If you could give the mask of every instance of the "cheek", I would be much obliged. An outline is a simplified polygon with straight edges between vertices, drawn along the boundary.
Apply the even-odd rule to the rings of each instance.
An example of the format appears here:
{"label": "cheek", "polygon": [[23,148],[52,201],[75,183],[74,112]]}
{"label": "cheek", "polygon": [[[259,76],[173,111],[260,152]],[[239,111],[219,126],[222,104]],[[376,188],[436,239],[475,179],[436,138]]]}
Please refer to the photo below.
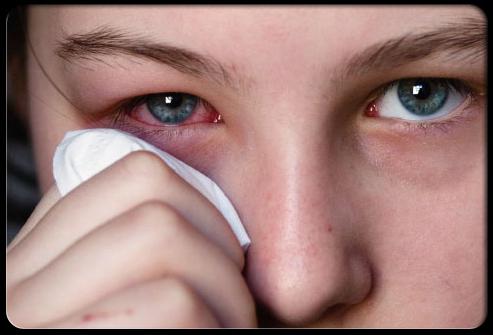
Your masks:
{"label": "cheek", "polygon": [[[484,171],[478,167],[474,172],[470,172],[459,181],[450,183],[446,189],[421,191],[417,189],[381,182],[378,194],[374,196],[372,205],[374,209],[366,222],[373,227],[367,231],[367,241],[372,241],[368,248],[375,266],[375,296],[383,301],[390,300],[416,309],[416,317],[424,319],[432,317],[430,321],[454,324],[463,320],[470,320],[481,313],[481,302],[484,296],[485,254],[485,210]],[[396,316],[401,313],[398,309],[391,312]],[[443,320],[450,317],[458,320]]]}
{"label": "cheek", "polygon": [[394,183],[424,192],[428,190],[445,190],[450,187],[452,183],[457,183],[480,168],[484,171],[485,158],[484,151],[484,135],[481,122],[476,122],[473,126],[463,129],[453,129],[449,135],[437,138],[424,136],[400,136],[392,133],[378,132],[365,134],[356,139],[356,145],[360,153],[370,165],[369,171],[393,181]]}
{"label": "cheek", "polygon": [[370,240],[377,241],[372,245],[377,249],[381,249],[381,255],[395,255],[396,267],[412,264],[434,264],[440,267],[440,257],[448,257],[447,253],[457,247],[461,250],[471,250],[471,245],[481,237],[483,233],[485,202],[485,170],[484,139],[480,130],[472,128],[465,131],[459,131],[439,140],[402,138],[392,135],[380,133],[358,139],[357,147],[365,161],[360,164],[360,174],[366,174],[369,181],[360,190],[360,194],[367,194],[368,207],[365,220],[371,222]]}
{"label": "cheek", "polygon": [[[463,130],[457,130],[449,136],[439,139],[411,139],[383,133],[367,133],[354,140],[355,159],[352,165],[356,167],[355,174],[366,178],[357,190],[353,190],[358,196],[353,207],[359,209],[361,217],[360,231],[364,234],[367,252],[375,267],[374,303],[382,308],[388,308],[386,301],[393,301],[396,305],[409,306],[416,310],[416,319],[428,320],[433,324],[457,324],[462,328],[467,320],[475,319],[483,312],[485,261],[485,144],[482,124],[478,123]],[[392,319],[409,320],[410,315],[404,315],[409,308],[392,308],[384,312]]]}

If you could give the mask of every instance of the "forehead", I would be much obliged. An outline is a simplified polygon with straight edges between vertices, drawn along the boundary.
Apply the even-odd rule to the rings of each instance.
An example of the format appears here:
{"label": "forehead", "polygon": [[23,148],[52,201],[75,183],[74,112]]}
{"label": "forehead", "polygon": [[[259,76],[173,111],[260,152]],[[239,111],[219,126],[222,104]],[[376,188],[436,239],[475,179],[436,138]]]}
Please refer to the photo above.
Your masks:
{"label": "forehead", "polygon": [[79,6],[59,6],[55,11],[55,23],[68,34],[83,32],[106,25],[132,32],[137,35],[142,34],[164,40],[174,45],[191,47],[217,54],[236,56],[264,53],[271,54],[278,52],[275,56],[282,56],[285,52],[290,51],[290,55],[298,57],[308,52],[313,54],[313,50],[335,49],[343,52],[347,49],[352,49],[413,30],[425,29],[444,21],[454,21],[459,16],[480,15],[478,10],[471,6],[326,6]]}
{"label": "forehead", "polygon": [[372,44],[410,32],[419,32],[444,22],[454,22],[461,16],[482,16],[479,10],[472,6],[275,6],[134,6],[47,6],[41,8],[49,18],[43,26],[50,25],[49,34],[42,39],[51,39],[52,45],[64,34],[74,34],[88,32],[100,27],[107,26],[160,42],[196,51],[213,57],[223,63],[259,77],[275,68],[279,70],[280,79],[284,78],[280,65],[290,64],[289,72],[306,71],[306,67],[315,64],[335,66],[356,52]]}
{"label": "forehead", "polygon": [[192,32],[198,33],[206,26],[220,34],[224,31],[214,29],[225,27],[233,31],[241,31],[248,27],[254,32],[262,31],[267,34],[291,33],[293,29],[302,29],[312,27],[331,30],[335,29],[340,33],[344,32],[341,28],[361,29],[363,27],[369,28],[368,23],[380,23],[374,27],[380,26],[389,29],[404,25],[422,22],[431,22],[440,18],[449,18],[463,14],[480,13],[474,6],[448,6],[444,5],[426,6],[359,6],[355,5],[337,6],[333,5],[315,6],[170,6],[166,5],[156,6],[68,6],[45,7],[57,12],[58,18],[68,30],[70,26],[79,27],[90,26],[104,22],[115,23],[126,27],[133,25],[135,29],[156,31],[164,27],[175,31]]}

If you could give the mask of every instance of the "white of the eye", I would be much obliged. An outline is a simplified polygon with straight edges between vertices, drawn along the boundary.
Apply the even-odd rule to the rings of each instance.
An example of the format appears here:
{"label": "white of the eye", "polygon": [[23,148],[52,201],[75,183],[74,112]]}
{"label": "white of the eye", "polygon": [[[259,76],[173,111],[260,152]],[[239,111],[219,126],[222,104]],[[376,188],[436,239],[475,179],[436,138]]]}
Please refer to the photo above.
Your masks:
{"label": "white of the eye", "polygon": [[402,104],[399,99],[397,91],[398,85],[393,85],[384,95],[377,100],[376,104],[379,112],[379,116],[384,117],[415,121],[419,121],[436,119],[445,116],[453,111],[465,100],[465,96],[450,86],[447,98],[443,106],[431,115],[425,116],[419,116],[407,110]]}

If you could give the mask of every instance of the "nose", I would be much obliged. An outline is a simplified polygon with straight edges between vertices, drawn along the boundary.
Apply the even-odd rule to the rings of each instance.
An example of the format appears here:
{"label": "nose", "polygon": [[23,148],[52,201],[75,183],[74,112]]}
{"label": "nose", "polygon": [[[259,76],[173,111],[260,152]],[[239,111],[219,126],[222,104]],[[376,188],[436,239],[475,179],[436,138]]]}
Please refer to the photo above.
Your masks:
{"label": "nose", "polygon": [[[253,241],[248,251],[245,273],[250,288],[255,298],[261,306],[277,319],[290,325],[296,326],[317,320],[335,306],[356,304],[364,300],[371,288],[371,267],[361,245],[354,216],[350,205],[351,187],[344,184],[337,153],[336,145],[329,145],[327,137],[310,135],[303,131],[282,134],[258,135],[251,151],[243,153],[239,159],[242,163],[241,176],[237,176],[236,180],[243,180],[240,193],[234,195],[241,216]],[[272,135],[277,139],[273,143]]]}

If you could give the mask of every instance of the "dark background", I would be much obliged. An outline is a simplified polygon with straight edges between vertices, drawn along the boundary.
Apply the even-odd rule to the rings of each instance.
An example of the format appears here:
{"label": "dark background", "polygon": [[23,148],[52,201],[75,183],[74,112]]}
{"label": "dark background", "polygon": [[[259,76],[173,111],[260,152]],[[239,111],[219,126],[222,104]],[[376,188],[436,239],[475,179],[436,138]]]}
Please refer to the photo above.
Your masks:
{"label": "dark background", "polygon": [[25,61],[24,14],[24,8],[13,8],[7,17],[7,93],[6,130],[6,173],[7,190],[6,209],[6,245],[12,240],[32,212],[40,198],[39,188],[38,190],[34,161],[31,148],[25,107],[26,99],[24,68]]}

